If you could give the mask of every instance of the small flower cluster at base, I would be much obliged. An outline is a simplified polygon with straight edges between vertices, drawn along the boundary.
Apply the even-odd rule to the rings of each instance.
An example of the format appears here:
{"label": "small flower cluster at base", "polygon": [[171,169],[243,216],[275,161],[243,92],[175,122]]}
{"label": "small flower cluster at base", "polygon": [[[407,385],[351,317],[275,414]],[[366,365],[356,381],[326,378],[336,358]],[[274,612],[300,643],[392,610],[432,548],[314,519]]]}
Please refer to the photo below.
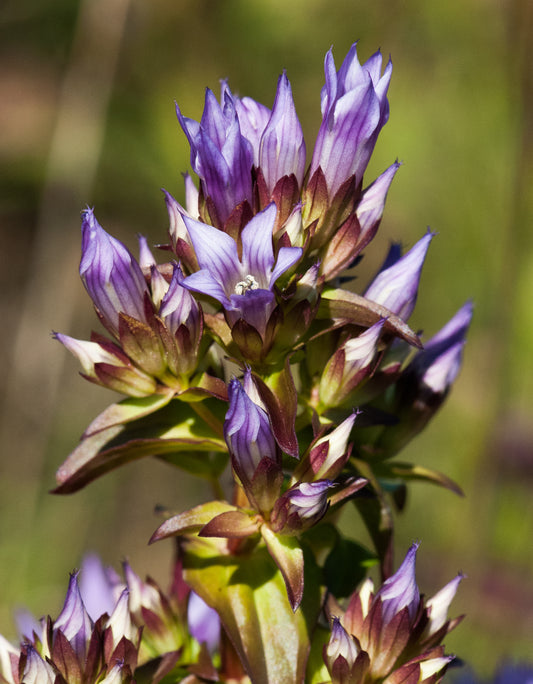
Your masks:
{"label": "small flower cluster at base", "polygon": [[445,655],[444,649],[440,644],[445,635],[455,628],[462,618],[448,619],[447,612],[462,576],[458,576],[432,598],[426,601],[419,592],[415,577],[415,561],[418,544],[412,544],[397,572],[384,582],[380,589],[374,594],[372,581],[368,578],[357,591],[350,596],[345,612],[331,603],[328,609],[333,612],[331,634],[328,644],[324,648],[324,659],[333,684],[359,684],[375,682],[419,684],[423,682],[432,684],[440,680],[453,657]]}
{"label": "small flower cluster at base", "polygon": [[82,583],[80,588],[78,571],[72,574],[62,611],[56,620],[49,618],[33,622],[33,628],[25,631],[20,649],[12,645],[0,635],[0,681],[12,684],[135,684],[135,671],[152,660],[157,661],[164,655],[167,671],[187,674],[187,668],[202,659],[209,661],[208,651],[217,649],[219,625],[218,617],[179,580],[179,571],[174,593],[167,597],[152,580],[142,581],[126,562],[124,566],[125,583],[110,569],[104,567],[96,556],[88,556],[83,563],[81,573]]}

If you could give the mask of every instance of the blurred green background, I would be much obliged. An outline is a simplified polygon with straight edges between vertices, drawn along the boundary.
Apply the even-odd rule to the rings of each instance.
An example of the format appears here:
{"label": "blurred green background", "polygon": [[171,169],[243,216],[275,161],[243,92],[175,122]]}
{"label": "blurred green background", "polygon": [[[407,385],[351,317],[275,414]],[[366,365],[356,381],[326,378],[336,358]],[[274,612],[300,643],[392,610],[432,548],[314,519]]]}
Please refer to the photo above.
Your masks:
{"label": "blurred green background", "polygon": [[488,674],[503,657],[528,658],[533,644],[533,304],[533,235],[532,224],[533,94],[531,53],[533,2],[526,0],[261,0],[4,0],[0,17],[1,292],[2,296],[0,357],[3,394],[0,477],[0,632],[13,637],[12,610],[23,604],[39,615],[59,611],[69,571],[78,565],[85,550],[96,550],[115,567],[126,555],[140,574],[148,572],[166,584],[171,544],[145,545],[158,522],[152,511],[156,502],[181,511],[204,495],[201,484],[157,461],[132,464],[69,498],[49,496],[55,473],[90,420],[115,397],[79,378],[77,362],[50,337],[53,329],[86,339],[97,323],[78,276],[80,208],[92,204],[102,225],[136,250],[135,233],[144,233],[153,244],[165,240],[167,221],[161,186],[182,199],[182,172],[189,168],[189,151],[174,114],[174,98],[187,116],[200,117],[205,85],[218,91],[218,78],[227,77],[235,94],[248,95],[271,106],[278,74],[286,67],[310,151],[320,120],[319,95],[323,80],[322,57],[332,44],[338,66],[354,39],[362,61],[380,47],[385,56],[393,55],[394,72],[389,94],[392,118],[383,130],[366,177],[367,184],[397,157],[405,163],[393,183],[382,227],[361,265],[359,282],[363,287],[393,238],[411,246],[429,226],[440,234],[432,244],[412,325],[433,335],[470,296],[475,301],[475,316],[459,381],[443,411],[403,456],[444,471],[464,486],[465,499],[427,485],[412,485],[406,513],[398,521],[398,561],[413,539],[422,540],[418,566],[419,587],[431,595],[460,569],[468,575],[454,602],[452,614],[467,613],[467,620],[447,641],[448,650],[468,659],[481,674]]}

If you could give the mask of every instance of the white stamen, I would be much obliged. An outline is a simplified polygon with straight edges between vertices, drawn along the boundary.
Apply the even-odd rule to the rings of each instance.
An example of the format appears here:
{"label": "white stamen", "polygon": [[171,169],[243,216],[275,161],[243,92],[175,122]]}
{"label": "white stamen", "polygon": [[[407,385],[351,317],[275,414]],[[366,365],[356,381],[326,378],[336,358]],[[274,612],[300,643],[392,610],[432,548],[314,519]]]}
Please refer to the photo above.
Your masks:
{"label": "white stamen", "polygon": [[250,275],[246,275],[244,280],[237,283],[234,290],[236,295],[244,295],[248,291],[259,289],[259,285],[254,276]]}

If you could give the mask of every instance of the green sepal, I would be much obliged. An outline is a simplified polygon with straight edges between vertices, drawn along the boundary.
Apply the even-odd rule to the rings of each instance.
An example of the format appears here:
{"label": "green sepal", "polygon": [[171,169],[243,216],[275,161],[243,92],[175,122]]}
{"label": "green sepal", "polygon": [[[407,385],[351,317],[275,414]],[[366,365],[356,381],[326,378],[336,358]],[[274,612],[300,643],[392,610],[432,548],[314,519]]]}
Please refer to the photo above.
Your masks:
{"label": "green sepal", "polygon": [[[149,456],[156,456],[188,470],[193,467],[195,473],[210,479],[218,475],[227,457],[227,448],[224,439],[214,432],[198,415],[189,404],[174,400],[153,413],[127,423],[113,426],[84,438],[59,469],[56,475],[58,486],[53,492],[62,494],[70,493],[78,490],[101,475],[112,470],[125,463]],[[224,458],[217,458],[213,461],[201,454],[192,461],[187,457],[180,459],[179,453],[193,451],[216,452],[224,454]],[[219,402],[212,400],[214,411]],[[209,400],[200,405],[205,405]]]}
{"label": "green sepal", "polygon": [[186,537],[180,541],[180,548],[184,579],[195,592],[209,605],[216,610],[247,672],[254,684],[291,684],[304,681],[306,666],[310,645],[310,634],[314,628],[320,607],[320,599],[318,577],[311,558],[306,567],[306,595],[300,609],[294,613],[289,602],[283,577],[264,546],[256,547],[253,553],[234,556],[228,554],[225,540]]}
{"label": "green sepal", "polygon": [[367,328],[383,318],[387,319],[383,328],[384,333],[388,333],[400,338],[418,348],[422,348],[422,344],[419,338],[403,320],[384,307],[357,294],[343,289],[325,289],[322,293],[319,309],[316,318],[326,318],[343,321],[347,323],[361,326]]}
{"label": "green sepal", "polygon": [[266,544],[268,550],[283,576],[285,583],[289,600],[294,611],[299,607],[303,596],[304,586],[304,562],[303,551],[298,540],[295,536],[291,536],[276,534],[266,525],[261,526],[261,533]]}

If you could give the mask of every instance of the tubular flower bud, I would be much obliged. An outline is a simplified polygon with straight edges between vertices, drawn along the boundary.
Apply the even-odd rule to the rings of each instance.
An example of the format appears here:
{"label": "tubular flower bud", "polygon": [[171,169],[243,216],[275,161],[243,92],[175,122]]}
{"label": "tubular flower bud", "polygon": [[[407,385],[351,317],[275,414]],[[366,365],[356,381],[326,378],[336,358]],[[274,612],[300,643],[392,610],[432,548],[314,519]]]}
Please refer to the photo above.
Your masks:
{"label": "tubular flower bud", "polygon": [[429,245],[434,235],[429,231],[422,239],[417,242],[411,250],[392,264],[381,270],[367,289],[365,293],[366,298],[385,307],[393,313],[405,320],[409,318],[415,307],[422,268]]}
{"label": "tubular flower bud", "polygon": [[353,413],[331,432],[317,440],[311,447],[307,456],[301,462],[295,471],[294,476],[298,481],[334,480],[339,475],[350,455],[350,449],[347,443],[357,414]]}
{"label": "tubular flower bud", "polygon": [[320,401],[327,406],[337,406],[343,403],[357,387],[370,373],[373,367],[372,363],[376,355],[377,343],[386,319],[382,319],[356,337],[348,339],[333,355],[328,362],[321,378],[319,389]]}
{"label": "tubular flower bud", "polygon": [[229,384],[228,392],[229,398],[229,406],[224,425],[224,434],[231,456],[233,468],[243,486],[248,497],[254,500],[254,479],[260,466],[279,470],[279,459],[277,447],[266,411],[253,402],[249,397],[238,380],[234,378]]}
{"label": "tubular flower bud", "polygon": [[392,64],[390,60],[381,76],[382,57],[378,51],[363,65],[359,64],[355,43],[353,44],[340,69],[336,71],[332,50],[328,51],[325,60],[325,83],[321,96],[322,122],[316,141],[310,168],[310,178],[320,166],[325,176],[329,197],[333,198],[340,186],[354,174],[356,179],[356,185],[360,183],[376,142],[379,132],[387,120],[389,111],[387,92],[392,72]]}
{"label": "tubular flower bud", "polygon": [[353,637],[345,630],[338,617],[334,617],[332,623],[330,638],[325,648],[325,657],[326,663],[330,672],[336,670],[335,666],[340,657],[345,662],[348,671],[352,668],[359,653],[359,649]]}
{"label": "tubular flower bud", "polygon": [[384,582],[382,586],[376,594],[374,600],[381,599],[382,609],[382,616],[385,624],[389,623],[402,609],[407,608],[411,624],[413,623],[417,613],[420,601],[420,595],[415,577],[415,563],[418,544],[414,543],[409,549],[404,560],[397,572]]}
{"label": "tubular flower bud", "polygon": [[284,72],[279,78],[276,96],[271,116],[261,136],[259,154],[259,167],[263,174],[269,193],[272,194],[277,181],[285,176],[294,174],[300,187],[302,185],[305,169],[306,152],[302,129],[296,113],[289,81]]}
{"label": "tubular flower bud", "polygon": [[271,526],[273,530],[282,534],[297,534],[317,524],[324,516],[329,506],[327,493],[333,484],[330,480],[321,480],[310,483],[302,482],[292,487],[280,497],[276,503],[271,521]]}
{"label": "tubular flower bud", "polygon": [[473,307],[470,301],[465,304],[441,330],[424,345],[424,349],[418,353],[406,371],[406,375],[412,373],[417,379],[422,388],[426,388],[431,393],[442,395],[446,394],[458,375],[461,365],[463,348],[467,332],[472,318]]}
{"label": "tubular flower bud", "polygon": [[253,153],[251,143],[242,135],[235,106],[235,101],[229,89],[224,88],[220,105],[211,90],[207,89],[203,114],[200,122],[185,118],[177,105],[176,110],[179,122],[189,141],[191,148],[191,165],[200,178],[204,196],[212,200],[215,215],[211,217],[215,224],[222,227],[234,208],[242,202],[252,203],[252,179],[251,172],[253,161]]}
{"label": "tubular flower bud", "polygon": [[54,632],[60,630],[70,643],[79,659],[84,659],[86,655],[90,636],[93,628],[93,624],[85,608],[80,592],[77,579],[78,572],[71,574],[68,590],[63,608],[54,625]]}
{"label": "tubular flower bud", "polygon": [[146,323],[145,306],[145,296],[149,295],[148,288],[142,271],[137,261],[122,243],[109,235],[100,225],[94,216],[91,208],[83,212],[82,231],[82,258],[80,264],[80,276],[106,327],[118,338],[119,334],[119,314],[122,313]]}
{"label": "tubular flower bud", "polygon": [[363,193],[356,209],[356,215],[359,222],[361,231],[358,241],[358,251],[360,252],[373,238],[380,224],[385,205],[387,194],[393,179],[400,165],[398,162],[395,162],[372,183]]}

